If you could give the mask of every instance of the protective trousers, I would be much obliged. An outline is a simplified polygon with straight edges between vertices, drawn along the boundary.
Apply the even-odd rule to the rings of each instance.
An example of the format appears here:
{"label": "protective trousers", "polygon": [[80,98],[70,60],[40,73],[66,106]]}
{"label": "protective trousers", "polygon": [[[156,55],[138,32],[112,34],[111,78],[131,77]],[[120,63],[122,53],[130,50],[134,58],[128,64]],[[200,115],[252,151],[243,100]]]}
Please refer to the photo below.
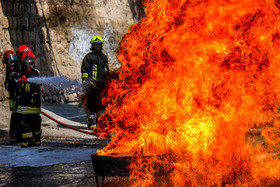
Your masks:
{"label": "protective trousers", "polygon": [[101,113],[100,111],[96,112],[95,112],[88,110],[87,111],[87,121],[88,127],[89,129],[91,125],[95,125],[93,126],[97,127],[98,119],[100,117]]}
{"label": "protective trousers", "polygon": [[13,113],[11,114],[10,125],[10,129],[9,133],[10,137],[10,142],[12,143],[17,142],[21,142],[22,136],[20,130],[21,130],[20,127],[20,120],[19,122],[20,117],[18,116],[21,114]]}
{"label": "protective trousers", "polygon": [[40,141],[41,137],[41,132],[42,134],[41,128],[41,124],[42,120],[40,115],[38,114],[19,114],[20,116],[20,124],[22,135],[22,142],[24,142],[33,143],[33,139],[35,141]]}

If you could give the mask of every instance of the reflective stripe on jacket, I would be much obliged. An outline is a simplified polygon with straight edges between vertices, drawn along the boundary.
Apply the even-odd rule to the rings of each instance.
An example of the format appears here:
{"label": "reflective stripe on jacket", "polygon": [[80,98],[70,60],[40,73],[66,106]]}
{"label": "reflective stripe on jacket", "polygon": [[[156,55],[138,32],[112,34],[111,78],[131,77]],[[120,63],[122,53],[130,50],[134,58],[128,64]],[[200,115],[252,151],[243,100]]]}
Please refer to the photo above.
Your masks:
{"label": "reflective stripe on jacket", "polygon": [[17,105],[17,107],[14,107],[13,113],[24,114],[39,114],[41,113],[41,109],[39,108],[34,107],[24,106]]}
{"label": "reflective stripe on jacket", "polygon": [[107,56],[103,53],[102,52],[99,54],[94,52],[90,52],[85,56],[83,60],[81,69],[82,77],[82,82],[85,83],[91,83],[89,82],[99,83],[103,81],[105,77],[109,74],[109,69]]}
{"label": "reflective stripe on jacket", "polygon": [[[12,111],[13,113],[24,114],[40,114],[41,112],[41,84],[34,83],[30,82],[16,82],[13,88],[12,92],[13,92],[11,100],[13,100],[13,106]],[[39,75],[40,74],[36,71],[33,72]]]}

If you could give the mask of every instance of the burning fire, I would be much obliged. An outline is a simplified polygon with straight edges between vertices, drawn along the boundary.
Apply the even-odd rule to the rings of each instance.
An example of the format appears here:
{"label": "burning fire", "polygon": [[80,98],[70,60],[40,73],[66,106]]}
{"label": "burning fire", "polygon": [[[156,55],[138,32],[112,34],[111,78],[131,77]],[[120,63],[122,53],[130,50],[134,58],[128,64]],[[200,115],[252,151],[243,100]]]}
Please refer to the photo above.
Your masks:
{"label": "burning fire", "polygon": [[[280,179],[280,160],[277,156],[280,146],[280,123],[277,111],[280,91],[280,0],[210,0],[206,1],[196,0],[145,0],[144,4],[147,16],[131,27],[129,31],[123,38],[118,50],[118,58],[123,65],[118,72],[118,78],[108,82],[106,93],[102,103],[108,105],[99,121],[101,125],[94,131],[103,137],[113,134],[112,140],[108,146],[98,152],[99,155],[132,155],[139,158],[129,166],[131,180],[135,186],[142,185],[146,186],[160,183],[166,186],[258,186],[268,185]],[[246,133],[253,127],[261,128],[267,146],[251,146],[246,138]],[[159,164],[163,167],[165,172],[160,173],[165,176],[157,180]]]}

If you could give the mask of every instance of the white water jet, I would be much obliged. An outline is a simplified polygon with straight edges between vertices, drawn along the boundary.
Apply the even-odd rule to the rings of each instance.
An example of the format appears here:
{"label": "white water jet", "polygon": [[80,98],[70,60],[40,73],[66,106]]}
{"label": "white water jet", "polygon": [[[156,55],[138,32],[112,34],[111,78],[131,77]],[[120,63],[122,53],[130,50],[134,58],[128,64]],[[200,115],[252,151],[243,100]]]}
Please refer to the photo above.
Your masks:
{"label": "white water jet", "polygon": [[43,85],[52,87],[59,90],[64,91],[64,93],[71,94],[75,93],[82,92],[82,87],[81,82],[80,82],[77,80],[73,80],[64,76],[59,76],[61,77],[34,77],[28,78],[28,82],[38,83]]}

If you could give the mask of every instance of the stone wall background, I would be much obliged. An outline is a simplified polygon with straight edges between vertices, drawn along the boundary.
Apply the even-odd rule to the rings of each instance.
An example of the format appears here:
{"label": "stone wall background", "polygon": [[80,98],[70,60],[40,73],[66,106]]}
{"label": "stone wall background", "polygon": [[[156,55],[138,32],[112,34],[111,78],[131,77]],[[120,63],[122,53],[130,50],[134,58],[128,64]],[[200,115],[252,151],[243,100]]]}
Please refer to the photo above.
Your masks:
{"label": "stone wall background", "polygon": [[[135,23],[145,16],[144,10],[141,5],[141,0],[66,0],[62,1],[52,0],[1,0],[0,9],[0,60],[2,61],[3,53],[7,50],[12,50],[16,51],[19,46],[25,44],[29,46],[36,56],[36,66],[41,72],[42,76],[64,76],[76,80],[81,80],[81,75],[80,70],[82,59],[89,50],[90,46],[90,40],[93,35],[97,34],[103,37],[104,41],[103,51],[108,55],[111,72],[115,71],[121,66],[116,57],[116,50],[122,37],[128,30],[129,26]],[[0,66],[0,100],[7,98],[9,94],[4,90],[5,69],[2,62]],[[47,96],[52,93],[46,92]]]}

